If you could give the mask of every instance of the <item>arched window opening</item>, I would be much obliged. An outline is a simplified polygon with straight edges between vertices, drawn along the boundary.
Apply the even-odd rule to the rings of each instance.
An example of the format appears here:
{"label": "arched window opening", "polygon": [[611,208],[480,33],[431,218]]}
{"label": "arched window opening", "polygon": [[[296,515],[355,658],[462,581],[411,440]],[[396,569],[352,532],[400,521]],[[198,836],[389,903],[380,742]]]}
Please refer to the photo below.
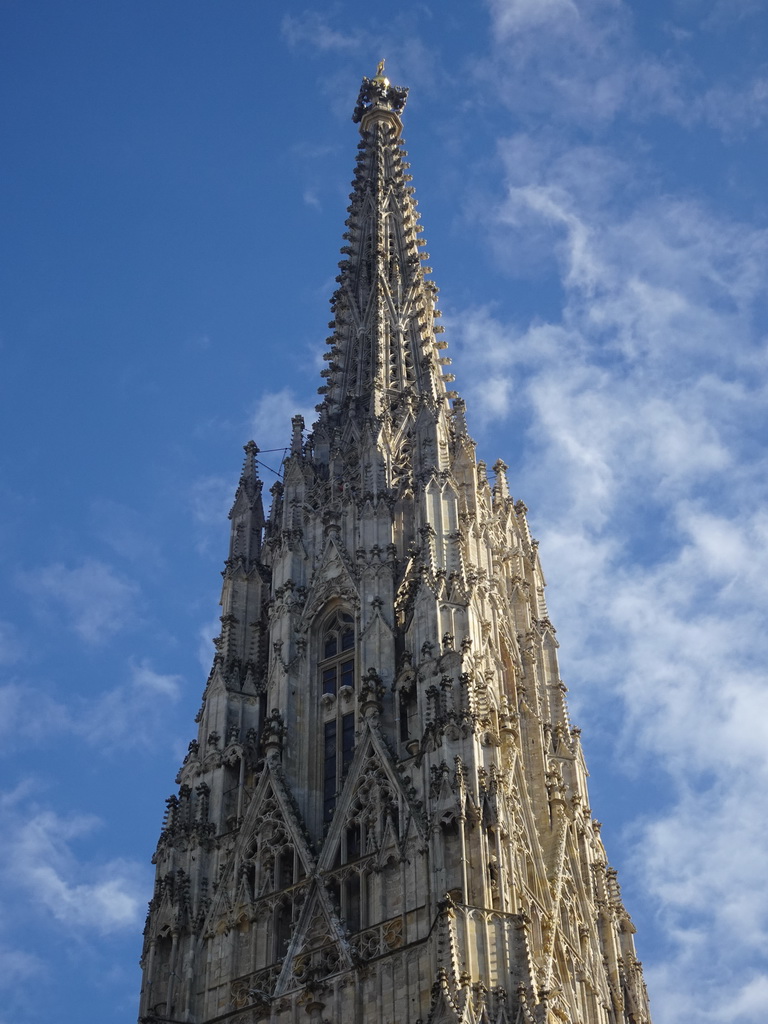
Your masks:
{"label": "arched window opening", "polygon": [[284,957],[291,937],[292,925],[292,909],[290,903],[278,903],[275,909],[274,920],[274,948],[273,955],[275,961],[281,961]]}
{"label": "arched window opening", "polygon": [[420,734],[418,718],[418,707],[416,689],[415,684],[404,686],[399,690],[399,735],[400,742],[406,744],[410,741],[418,740]]}
{"label": "arched window opening", "polygon": [[336,799],[350,766],[354,755],[355,721],[354,712],[349,712],[324,723],[324,799],[323,806],[325,822],[330,821],[336,804]]}
{"label": "arched window opening", "polygon": [[256,864],[252,861],[248,861],[244,866],[243,872],[252,901],[256,899],[258,895],[257,887],[256,868]]}
{"label": "arched window opening", "polygon": [[345,836],[346,844],[346,860],[349,861],[359,858],[362,854],[361,827],[358,823],[352,823],[347,827]]}
{"label": "arched window opening", "polygon": [[158,970],[158,975],[162,981],[166,981],[169,973],[169,967],[172,944],[172,939],[170,930],[167,926],[157,937],[155,951],[155,963]]}
{"label": "arched window opening", "polygon": [[224,765],[223,816],[227,831],[231,831],[237,827],[238,821],[239,800],[241,776],[241,762],[238,758]]}
{"label": "arched window opening", "polygon": [[360,877],[354,872],[346,881],[344,887],[344,901],[343,914],[347,929],[351,933],[359,932],[361,926],[361,894]]}
{"label": "arched window opening", "polygon": [[294,885],[294,851],[292,847],[285,847],[280,854],[277,863],[277,889],[283,889]]}
{"label": "arched window opening", "polygon": [[335,909],[340,912],[341,906],[341,898],[340,887],[337,881],[333,878],[327,885],[328,890],[331,901]]}
{"label": "arched window opening", "polygon": [[355,685],[356,671],[356,645],[354,617],[342,608],[336,608],[323,620],[319,633],[318,666],[322,729],[320,740],[322,762],[323,792],[322,819],[327,825],[332,819],[338,797],[354,756],[355,742],[355,716],[350,698]]}
{"label": "arched window opening", "polygon": [[327,890],[332,904],[342,923],[348,933],[355,933],[360,931],[363,925],[362,887],[360,875],[355,871],[345,876],[333,876],[326,881]]}
{"label": "arched window opening", "polygon": [[343,687],[354,688],[355,670],[355,662],[354,651],[355,645],[354,624],[352,616],[344,612],[336,611],[325,624],[321,642],[321,660],[320,665],[321,693],[336,696]]}

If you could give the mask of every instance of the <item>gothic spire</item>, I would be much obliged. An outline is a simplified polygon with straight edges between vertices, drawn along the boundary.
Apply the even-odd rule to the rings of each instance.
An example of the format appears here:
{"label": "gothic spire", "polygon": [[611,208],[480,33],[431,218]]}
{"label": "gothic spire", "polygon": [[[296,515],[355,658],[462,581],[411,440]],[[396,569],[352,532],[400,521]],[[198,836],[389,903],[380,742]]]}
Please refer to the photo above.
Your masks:
{"label": "gothic spire", "polygon": [[223,574],[221,631],[198,722],[158,844],[156,888],[146,928],[141,1021],[294,1023],[300,1019],[413,1024],[544,1024],[578,1020],[588,1024],[649,1024],[647,1001],[629,920],[590,809],[578,731],[570,726],[536,543],[529,534],[523,502],[512,501],[503,460],[494,463],[492,483],[467,432],[464,403],[446,389],[434,312],[435,287],[428,280],[400,133],[406,90],[391,86],[381,64],[374,79],[364,79],[354,117],[362,136],[334,313],[330,360],[319,419],[305,441],[303,417],[293,417],[290,453],[265,526],[255,442],[249,442],[232,512],[231,550]]}
{"label": "gothic spire", "polygon": [[232,508],[229,514],[231,525],[230,549],[228,566],[231,570],[234,563],[241,562],[248,568],[259,558],[261,545],[261,532],[264,525],[264,517],[262,499],[262,482],[259,478],[257,466],[258,447],[252,439],[244,447],[245,457],[242,471]]}
{"label": "gothic spire", "polygon": [[329,365],[323,372],[328,381],[319,391],[326,397],[318,408],[321,423],[336,426],[344,413],[366,419],[392,415],[410,399],[419,399],[435,411],[454,396],[444,386],[454,378],[440,369],[451,361],[440,354],[447,344],[437,338],[443,328],[434,324],[437,288],[430,279],[421,233],[402,136],[401,116],[408,90],[391,84],[384,74],[383,60],[372,80],[364,77],[352,120],[360,124],[361,139],[347,219],[339,286],[333,297]]}

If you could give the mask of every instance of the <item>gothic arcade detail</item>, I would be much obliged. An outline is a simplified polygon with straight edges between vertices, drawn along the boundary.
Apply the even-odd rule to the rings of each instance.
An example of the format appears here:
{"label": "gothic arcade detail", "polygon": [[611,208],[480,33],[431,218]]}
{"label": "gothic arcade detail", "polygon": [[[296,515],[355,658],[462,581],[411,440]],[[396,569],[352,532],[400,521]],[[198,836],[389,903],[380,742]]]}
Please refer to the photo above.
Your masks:
{"label": "gothic arcade detail", "polygon": [[232,511],[230,549],[224,572],[221,629],[193,740],[171,797],[155,857],[157,876],[145,932],[140,1018],[143,1022],[333,1024],[646,1024],[651,1020],[632,927],[590,809],[579,732],[570,725],[536,543],[529,532],[524,504],[511,498],[503,461],[489,473],[467,431],[464,403],[453,390],[439,319],[401,136],[406,90],[391,86],[381,67],[373,79],[364,79],[354,116],[361,137],[316,422],[309,433],[295,416],[282,482],[275,484],[268,519],[263,514],[256,445],[250,441]]}

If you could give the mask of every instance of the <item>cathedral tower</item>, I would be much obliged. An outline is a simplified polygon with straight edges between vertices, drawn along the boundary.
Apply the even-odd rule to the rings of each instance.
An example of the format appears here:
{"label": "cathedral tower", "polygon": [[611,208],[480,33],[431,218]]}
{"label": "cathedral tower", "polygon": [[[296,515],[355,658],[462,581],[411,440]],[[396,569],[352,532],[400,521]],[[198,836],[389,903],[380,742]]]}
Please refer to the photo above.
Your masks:
{"label": "cathedral tower", "polygon": [[256,444],[249,443],[231,514],[231,537],[222,590],[222,625],[193,740],[168,805],[156,855],[156,883],[145,932],[140,1020],[205,1024],[644,1024],[650,1017],[630,920],[590,810],[579,731],[570,725],[536,543],[529,534],[524,503],[511,498],[504,462],[479,462],[448,364],[401,138],[406,90],[390,85],[381,68],[373,79],[364,79],[354,117],[361,135],[316,422],[309,433],[298,415],[268,516],[264,514]]}

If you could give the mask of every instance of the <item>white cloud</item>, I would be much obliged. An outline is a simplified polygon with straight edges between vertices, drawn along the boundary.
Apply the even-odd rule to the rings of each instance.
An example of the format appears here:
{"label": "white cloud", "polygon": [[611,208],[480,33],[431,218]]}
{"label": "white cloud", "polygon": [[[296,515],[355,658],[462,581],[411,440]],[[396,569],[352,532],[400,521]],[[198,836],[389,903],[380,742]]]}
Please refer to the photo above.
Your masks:
{"label": "white cloud", "polygon": [[201,626],[198,632],[198,645],[197,654],[199,663],[204,673],[207,675],[211,668],[215,651],[213,640],[221,634],[221,622],[218,616],[210,619],[205,624]]}
{"label": "white cloud", "polygon": [[238,479],[234,474],[230,477],[215,475],[201,477],[191,482],[187,490],[191,507],[191,514],[196,526],[195,550],[202,555],[212,555],[218,559],[225,549],[227,518],[235,497]]}
{"label": "white cloud", "polygon": [[736,135],[761,127],[768,119],[768,77],[758,76],[738,88],[724,84],[717,84],[703,94],[693,107],[690,116],[698,118],[721,131],[727,136]]}
{"label": "white cloud", "polygon": [[4,742],[4,748],[7,753],[20,741],[39,740],[56,733],[70,731],[72,724],[69,713],[66,707],[36,686],[15,681],[11,681],[0,686],[0,735]]}
{"label": "white cloud", "polygon": [[236,484],[233,479],[222,476],[206,476],[193,481],[189,489],[192,507],[192,513],[195,520],[205,526],[212,526],[220,528],[225,521],[234,499],[236,488]]}
{"label": "white cloud", "polygon": [[764,873],[764,823],[768,816],[768,635],[763,617],[768,598],[768,466],[764,446],[768,384],[762,293],[768,245],[767,232],[715,215],[701,204],[681,195],[652,196],[631,165],[599,148],[569,147],[561,138],[521,136],[502,146],[508,184],[495,218],[495,247],[500,260],[513,259],[522,233],[536,250],[555,249],[557,282],[563,296],[561,312],[551,323],[514,324],[498,310],[469,310],[448,323],[460,351],[456,360],[477,399],[493,379],[494,416],[474,421],[479,401],[469,402],[469,429],[481,427],[480,443],[499,445],[499,416],[518,427],[526,494],[514,493],[528,503],[546,574],[553,584],[550,602],[562,645],[561,660],[579,718],[606,723],[615,734],[617,763],[640,779],[648,768],[666,783],[649,801],[656,809],[633,824],[629,837],[638,878],[655,905],[666,939],[662,963],[648,962],[652,998],[657,987],[654,1024],[714,1024],[729,1015],[735,998],[739,1022],[762,1023],[768,912]]}
{"label": "white cloud", "polygon": [[82,701],[82,707],[73,713],[73,731],[92,743],[110,742],[111,747],[119,749],[136,746],[146,746],[158,738],[163,727],[163,714],[169,702],[174,703],[180,696],[182,681],[181,676],[156,673],[145,660],[131,666],[128,682],[105,692],[94,701]]}
{"label": "white cloud", "polygon": [[495,31],[503,38],[515,32],[533,27],[541,27],[548,24],[559,23],[564,19],[570,22],[579,18],[579,10],[574,0],[489,0]]}
{"label": "white cloud", "polygon": [[0,665],[6,665],[11,664],[17,661],[22,657],[23,651],[23,645],[18,633],[17,628],[12,623],[5,621],[0,621]]}
{"label": "white cloud", "polygon": [[40,683],[13,681],[0,686],[0,733],[5,754],[15,750],[20,743],[41,742],[57,736],[76,735],[88,743],[100,745],[109,740],[110,750],[145,745],[153,741],[162,727],[162,714],[169,704],[177,701],[181,693],[182,680],[180,676],[157,672],[144,660],[129,667],[127,681],[90,697],[68,694],[65,701],[47,693]]}
{"label": "white cloud", "polygon": [[30,978],[39,978],[44,971],[43,964],[37,956],[20,949],[14,949],[6,947],[0,947],[0,988],[13,988],[17,983],[25,981]]}
{"label": "white cloud", "polygon": [[701,26],[712,31],[717,32],[735,22],[741,22],[753,15],[764,13],[764,0],[677,0],[677,6],[687,13],[696,12],[702,19]]}
{"label": "white cloud", "polygon": [[497,85],[499,99],[521,113],[547,112],[550,122],[589,123],[608,124],[627,103],[637,104],[639,91],[647,79],[656,93],[668,76],[657,71],[658,61],[632,50],[631,13],[627,5],[614,0],[488,0],[492,34],[496,47],[492,60],[485,60],[474,69],[481,79],[492,78]]}
{"label": "white cloud", "polygon": [[304,191],[302,197],[304,203],[309,206],[318,211],[322,211],[322,205],[318,196],[316,188],[307,187]]}
{"label": "white cloud", "polygon": [[[4,848],[0,864],[0,882],[4,890],[4,902],[12,905],[21,893],[68,932],[88,929],[104,935],[137,927],[140,921],[147,884],[147,869],[120,859],[97,862],[81,852],[88,847],[89,838],[102,824],[96,817],[87,815],[61,815],[52,810],[40,807],[30,801],[31,786],[25,783],[12,792],[1,794],[0,813]],[[16,962],[18,970],[26,970],[29,962],[22,956]]]}
{"label": "white cloud", "polygon": [[292,47],[309,44],[314,48],[323,51],[356,53],[360,51],[363,41],[363,37],[360,32],[342,31],[332,28],[326,16],[315,11],[308,10],[299,15],[285,15],[281,25],[283,36]]}
{"label": "white cloud", "polygon": [[154,694],[164,696],[174,700],[179,696],[182,682],[181,677],[176,675],[161,674],[152,669],[146,660],[132,667],[132,686],[138,693],[147,693],[151,698]]}
{"label": "white cloud", "polygon": [[152,536],[154,525],[150,519],[133,508],[118,501],[101,498],[93,502],[90,512],[94,527],[94,531],[101,541],[123,558],[135,563],[161,565],[163,558],[162,548]]}
{"label": "white cloud", "polygon": [[[762,125],[768,116],[768,82],[763,74],[747,78],[748,73],[718,80],[711,69],[697,68],[695,44],[702,30],[718,32],[732,28],[759,10],[758,1],[716,3],[711,11],[702,11],[699,25],[666,23],[665,31],[675,44],[661,54],[643,48],[635,31],[636,13],[631,4],[616,0],[487,0],[496,48],[493,60],[478,64],[475,70],[480,79],[493,78],[500,100],[522,114],[545,113],[547,122],[572,127],[577,124],[608,125],[621,113],[640,121],[651,115],[664,115],[689,128],[706,123],[727,138]],[[688,11],[677,12],[689,22]],[[702,79],[711,84],[701,92]],[[734,48],[733,38],[723,48]]]}
{"label": "white cloud", "polygon": [[60,562],[38,569],[33,579],[25,579],[21,586],[33,600],[41,598],[48,605],[49,614],[61,614],[67,623],[87,644],[103,644],[135,618],[135,603],[140,589],[136,583],[119,575],[109,564],[88,557],[77,567],[69,568]]}
{"label": "white cloud", "polygon": [[[280,466],[284,450],[291,444],[291,421],[294,416],[303,415],[306,427],[310,428],[316,417],[314,409],[304,398],[298,397],[292,388],[286,387],[276,392],[262,393],[257,402],[251,417],[251,427],[254,438],[263,454],[260,458],[266,465],[278,470]],[[267,487],[271,486],[275,476],[267,471],[263,476]]]}

